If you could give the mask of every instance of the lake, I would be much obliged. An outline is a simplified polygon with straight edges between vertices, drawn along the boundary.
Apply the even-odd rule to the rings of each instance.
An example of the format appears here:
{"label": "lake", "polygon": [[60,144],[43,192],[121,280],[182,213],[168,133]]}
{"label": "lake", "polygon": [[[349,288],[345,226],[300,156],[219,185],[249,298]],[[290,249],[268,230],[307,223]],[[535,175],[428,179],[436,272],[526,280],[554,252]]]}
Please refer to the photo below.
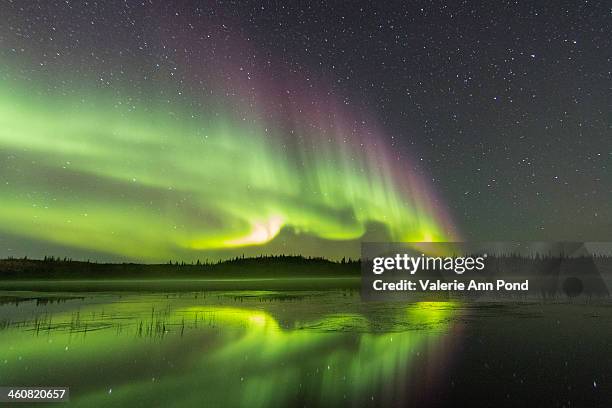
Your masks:
{"label": "lake", "polygon": [[0,385],[37,386],[70,386],[70,406],[178,406],[263,407],[285,405],[316,406],[439,406],[458,401],[470,401],[471,406],[513,406],[531,404],[553,406],[609,406],[612,401],[612,308],[610,304],[473,303],[441,302],[402,303],[398,302],[362,302],[357,290],[320,291],[211,291],[164,293],[110,292],[48,292],[0,291]]}

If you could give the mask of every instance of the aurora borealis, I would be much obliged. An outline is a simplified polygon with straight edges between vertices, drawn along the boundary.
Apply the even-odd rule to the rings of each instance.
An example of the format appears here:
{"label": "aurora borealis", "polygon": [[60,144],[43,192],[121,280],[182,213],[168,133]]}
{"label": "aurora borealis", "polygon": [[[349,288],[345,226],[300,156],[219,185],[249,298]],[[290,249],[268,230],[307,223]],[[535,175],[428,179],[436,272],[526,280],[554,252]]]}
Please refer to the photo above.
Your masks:
{"label": "aurora borealis", "polygon": [[[103,259],[123,259],[152,262],[180,259],[190,260],[228,256],[234,253],[295,253],[336,258],[357,255],[358,241],[366,236],[397,241],[425,241],[450,239],[454,233],[449,218],[428,182],[406,156],[393,151],[381,135],[382,130],[363,112],[312,89],[275,93],[276,85],[262,79],[248,89],[239,78],[226,78],[228,72],[242,72],[242,67],[214,64],[203,68],[211,77],[208,87],[212,96],[186,90],[177,92],[167,80],[116,83],[102,89],[88,78],[71,78],[72,71],[53,73],[52,78],[32,75],[25,80],[19,73],[28,59],[4,64],[0,89],[0,149],[2,156],[0,231],[12,240],[35,240],[42,251],[57,245],[68,253],[87,253]],[[180,96],[180,101],[160,97],[168,91]],[[67,84],[49,88],[49,82]]]}
{"label": "aurora borealis", "polygon": [[298,250],[301,234],[332,241],[356,241],[366,233],[369,224],[383,225],[389,239],[404,241],[440,240],[448,237],[450,225],[435,203],[425,182],[411,173],[405,163],[395,163],[370,126],[351,117],[350,112],[323,104],[314,110],[301,109],[281,126],[246,114],[240,121],[234,111],[223,114],[199,114],[195,120],[189,111],[170,112],[153,107],[144,113],[97,93],[83,104],[77,98],[45,93],[35,95],[22,89],[18,82],[4,82],[0,95],[0,147],[8,158],[3,169],[1,227],[4,232],[139,260],[156,261],[179,257],[194,259],[219,250],[269,243],[286,227],[293,232],[294,250]]}

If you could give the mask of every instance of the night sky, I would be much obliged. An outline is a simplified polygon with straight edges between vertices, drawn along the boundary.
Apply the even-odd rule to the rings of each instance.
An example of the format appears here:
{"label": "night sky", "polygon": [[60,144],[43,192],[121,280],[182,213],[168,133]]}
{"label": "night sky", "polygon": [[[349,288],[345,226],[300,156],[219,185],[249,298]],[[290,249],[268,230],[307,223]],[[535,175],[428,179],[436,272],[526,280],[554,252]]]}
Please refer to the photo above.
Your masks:
{"label": "night sky", "polygon": [[3,1],[0,8],[0,256],[64,256],[94,259],[151,261],[229,256],[239,253],[300,253],[332,257],[357,256],[359,240],[612,240],[612,10],[607,2],[367,2],[294,4],[287,2],[99,2]]}

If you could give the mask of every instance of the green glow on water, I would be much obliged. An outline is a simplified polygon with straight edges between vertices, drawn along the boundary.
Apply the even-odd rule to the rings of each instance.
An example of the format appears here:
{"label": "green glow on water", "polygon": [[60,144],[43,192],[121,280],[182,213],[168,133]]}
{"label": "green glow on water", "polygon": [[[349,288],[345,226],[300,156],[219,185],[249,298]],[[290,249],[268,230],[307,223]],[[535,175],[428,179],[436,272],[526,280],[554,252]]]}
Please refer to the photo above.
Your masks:
{"label": "green glow on water", "polygon": [[[357,302],[329,307],[307,300],[291,303],[291,313],[284,311],[283,302],[237,301],[137,296],[128,296],[82,305],[76,309],[69,303],[46,306],[46,313],[19,305],[25,324],[11,324],[0,331],[0,364],[3,381],[13,384],[39,384],[42,377],[54,384],[71,384],[71,402],[77,406],[100,406],[169,405],[186,407],[200,404],[235,406],[277,406],[301,399],[329,404],[340,403],[345,400],[364,401],[372,395],[382,398],[379,390],[391,387],[395,381],[418,381],[420,374],[413,372],[420,363],[419,355],[442,360],[446,354],[440,344],[456,311],[453,303],[397,305],[360,311]],[[5,314],[11,306],[4,305],[0,309]],[[337,303],[337,297],[322,302]]]}

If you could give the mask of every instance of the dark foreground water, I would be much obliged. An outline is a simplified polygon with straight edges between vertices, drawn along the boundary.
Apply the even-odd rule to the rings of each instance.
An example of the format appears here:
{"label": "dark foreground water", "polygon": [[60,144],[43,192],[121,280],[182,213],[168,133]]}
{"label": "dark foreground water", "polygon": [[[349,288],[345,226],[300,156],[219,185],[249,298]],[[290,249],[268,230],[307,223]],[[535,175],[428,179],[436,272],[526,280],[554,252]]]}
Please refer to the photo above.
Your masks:
{"label": "dark foreground water", "polygon": [[612,407],[612,305],[558,304],[363,303],[356,291],[287,292],[251,291],[137,294],[115,293],[76,294],[17,292],[0,292],[0,386],[70,386],[71,406],[95,407],[100,406],[256,407],[263,406],[437,406],[456,405],[471,406]]}

